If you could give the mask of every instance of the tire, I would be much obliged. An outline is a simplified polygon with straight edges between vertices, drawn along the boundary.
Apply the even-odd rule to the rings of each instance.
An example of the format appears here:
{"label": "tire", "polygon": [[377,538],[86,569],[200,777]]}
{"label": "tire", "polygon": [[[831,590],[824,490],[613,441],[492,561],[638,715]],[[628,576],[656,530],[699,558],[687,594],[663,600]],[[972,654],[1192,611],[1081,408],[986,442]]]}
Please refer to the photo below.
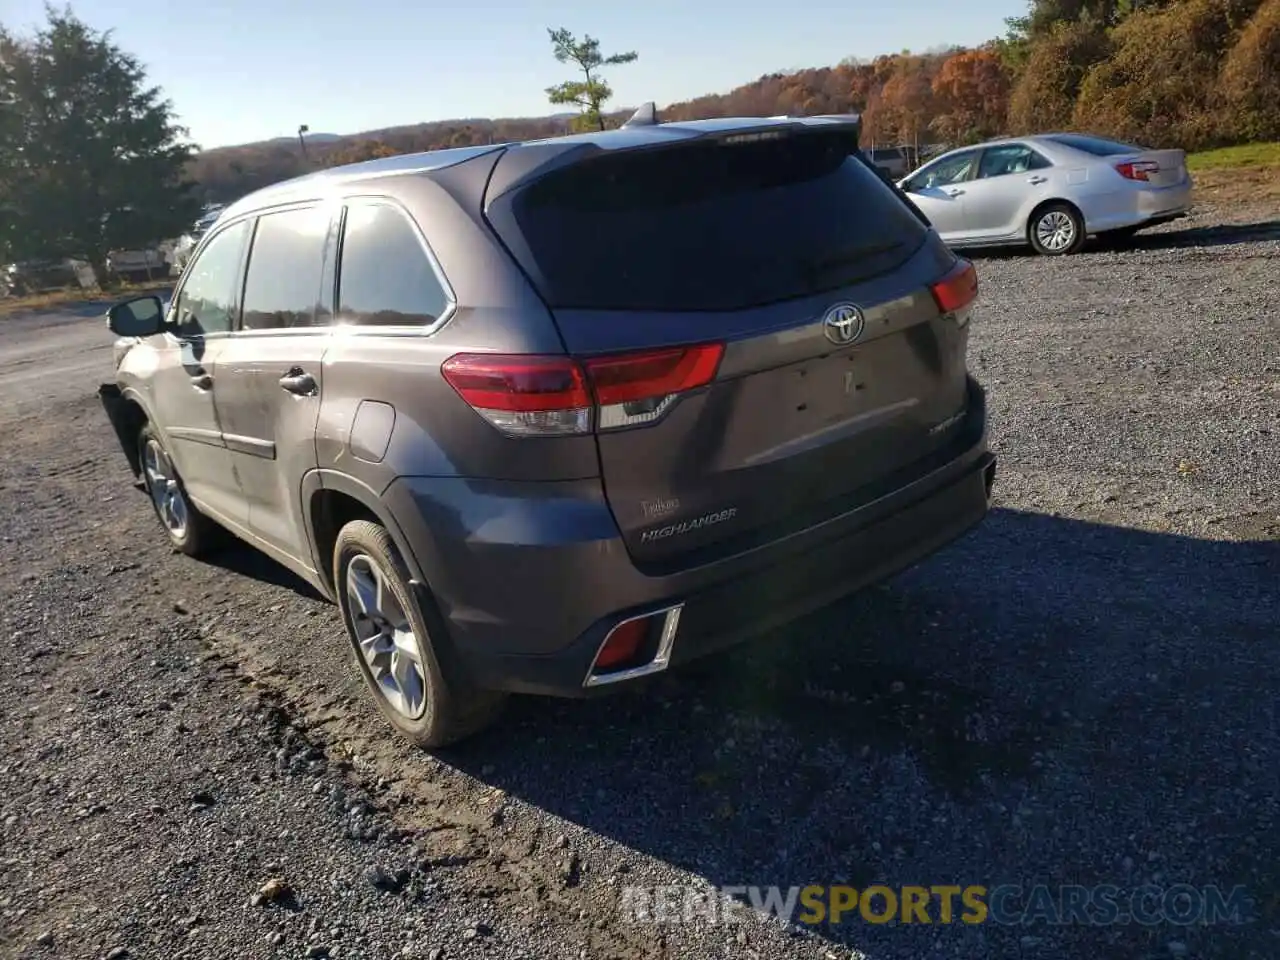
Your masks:
{"label": "tire", "polygon": [[148,423],[141,430],[139,436],[139,462],[142,466],[143,484],[162,527],[172,546],[177,550],[191,557],[200,557],[212,551],[219,544],[221,529],[192,504],[161,437]]}
{"label": "tire", "polygon": [[1070,204],[1063,202],[1055,202],[1040,208],[1033,213],[1028,226],[1028,240],[1036,253],[1047,256],[1061,256],[1075,253],[1082,247],[1086,238],[1084,222],[1078,210]]}
{"label": "tire", "polygon": [[335,592],[359,670],[382,715],[401,734],[423,748],[439,748],[476,734],[496,719],[504,699],[499,693],[481,690],[451,675],[447,680],[431,632],[442,637],[444,628],[433,608],[424,610],[402,557],[385,527],[365,519],[348,522],[340,531],[335,544],[333,562]]}

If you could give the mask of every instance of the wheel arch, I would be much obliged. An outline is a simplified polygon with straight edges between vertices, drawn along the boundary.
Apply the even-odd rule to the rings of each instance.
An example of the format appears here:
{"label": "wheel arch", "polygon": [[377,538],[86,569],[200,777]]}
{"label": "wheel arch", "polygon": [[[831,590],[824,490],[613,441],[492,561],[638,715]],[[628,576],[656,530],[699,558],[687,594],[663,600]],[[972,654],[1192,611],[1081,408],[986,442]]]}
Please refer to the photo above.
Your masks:
{"label": "wheel arch", "polygon": [[1078,217],[1087,235],[1088,231],[1088,225],[1083,211],[1079,204],[1064,197],[1049,197],[1036,203],[1027,214],[1024,226],[1024,234],[1029,242],[1032,229],[1035,221],[1043,211],[1052,206],[1066,206],[1073,210]]}
{"label": "wheel arch", "polygon": [[135,479],[142,477],[142,467],[139,446],[139,439],[143,429],[152,419],[140,395],[130,388],[122,388],[113,383],[104,383],[99,386],[99,396]]}
{"label": "wheel arch", "polygon": [[447,677],[471,679],[455,648],[453,637],[419,557],[392,512],[375,489],[343,472],[323,468],[309,472],[303,479],[301,503],[305,512],[306,531],[311,541],[318,586],[330,601],[338,603],[337,586],[333,581],[333,555],[339,530],[350,520],[359,519],[372,520],[386,529],[407,567],[411,577],[410,586],[415,592],[432,636],[438,662]]}
{"label": "wheel arch", "polygon": [[1051,197],[1036,203],[1026,219],[1023,240],[1037,253],[1043,252],[1034,240],[1034,228],[1037,220],[1048,208],[1059,207],[1068,209],[1075,217],[1079,224],[1079,235],[1068,249],[1061,252],[1072,253],[1081,250],[1091,233],[1084,211],[1077,202],[1061,197]]}
{"label": "wheel arch", "polygon": [[418,586],[426,583],[417,557],[394,516],[374,489],[361,481],[339,471],[320,469],[309,472],[303,479],[301,495],[306,530],[310,537],[315,566],[329,599],[337,598],[333,581],[333,552],[339,531],[350,520],[364,519],[376,522],[387,530]]}

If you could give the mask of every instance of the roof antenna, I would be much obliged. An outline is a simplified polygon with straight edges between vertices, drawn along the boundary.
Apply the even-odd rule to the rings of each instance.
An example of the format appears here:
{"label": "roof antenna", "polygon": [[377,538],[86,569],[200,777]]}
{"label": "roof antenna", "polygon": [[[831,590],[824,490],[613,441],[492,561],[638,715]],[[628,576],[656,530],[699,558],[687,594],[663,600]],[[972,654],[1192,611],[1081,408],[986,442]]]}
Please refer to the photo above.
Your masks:
{"label": "roof antenna", "polygon": [[655,103],[651,101],[645,103],[634,112],[630,119],[623,124],[623,128],[658,125],[658,118]]}

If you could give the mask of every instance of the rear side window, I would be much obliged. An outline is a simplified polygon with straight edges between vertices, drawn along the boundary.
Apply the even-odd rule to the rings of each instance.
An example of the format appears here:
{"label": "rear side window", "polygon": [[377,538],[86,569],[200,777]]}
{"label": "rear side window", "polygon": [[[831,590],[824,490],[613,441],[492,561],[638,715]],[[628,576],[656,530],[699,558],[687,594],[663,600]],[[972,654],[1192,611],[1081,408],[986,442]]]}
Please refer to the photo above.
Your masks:
{"label": "rear side window", "polygon": [[263,215],[258,220],[251,249],[245,284],[241,328],[248,330],[271,329],[311,325],[315,320],[321,296],[324,249],[330,218],[328,210],[319,207],[291,210]]}
{"label": "rear side window", "polygon": [[928,228],[865,161],[850,155],[857,146],[848,134],[826,131],[747,141],[703,140],[671,147],[608,153],[550,173],[521,190],[493,223],[500,234],[516,233],[525,243],[508,243],[551,307],[654,311],[711,311],[740,309],[821,292],[886,272],[908,259],[923,243]]}
{"label": "rear side window", "polygon": [[1022,144],[1011,144],[987,148],[983,151],[979,167],[978,178],[984,179],[1048,168],[1051,164],[1041,154]]}
{"label": "rear side window", "polygon": [[383,326],[428,325],[442,317],[452,301],[434,268],[416,228],[402,211],[388,204],[370,203],[352,203],[347,209],[341,252],[339,279],[339,322],[358,325]]}
{"label": "rear side window", "polygon": [[1058,134],[1045,137],[1049,140],[1099,157],[1103,157],[1142,152],[1145,148],[1134,145],[1092,136],[1076,134]]}

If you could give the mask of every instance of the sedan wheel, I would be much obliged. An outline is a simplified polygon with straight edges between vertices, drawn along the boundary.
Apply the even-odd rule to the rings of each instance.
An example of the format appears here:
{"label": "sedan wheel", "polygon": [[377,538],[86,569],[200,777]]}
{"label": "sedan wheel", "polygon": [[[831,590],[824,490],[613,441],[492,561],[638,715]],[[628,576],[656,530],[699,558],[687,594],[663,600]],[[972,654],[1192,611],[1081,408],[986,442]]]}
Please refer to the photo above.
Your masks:
{"label": "sedan wheel", "polygon": [[1042,255],[1062,255],[1072,253],[1079,249],[1085,239],[1083,224],[1079,215],[1073,208],[1064,204],[1057,204],[1041,210],[1034,218],[1029,233],[1029,239],[1034,249]]}

